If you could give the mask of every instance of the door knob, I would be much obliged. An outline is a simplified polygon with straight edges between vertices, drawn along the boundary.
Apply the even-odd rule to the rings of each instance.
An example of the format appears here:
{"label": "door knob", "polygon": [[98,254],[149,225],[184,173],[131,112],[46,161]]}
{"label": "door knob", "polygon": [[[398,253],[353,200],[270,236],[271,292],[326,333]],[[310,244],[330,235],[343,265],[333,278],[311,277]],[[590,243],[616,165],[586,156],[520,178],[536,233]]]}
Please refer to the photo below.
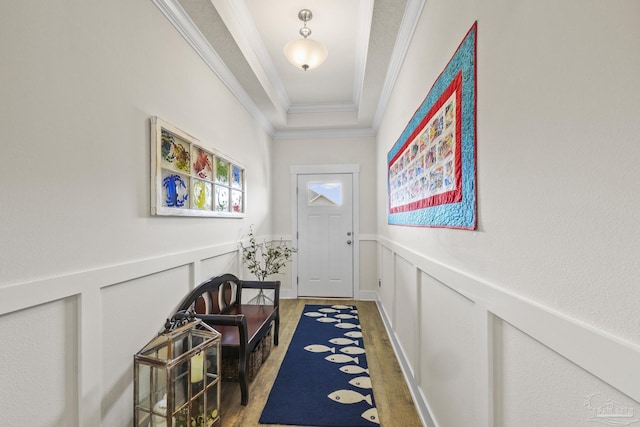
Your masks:
{"label": "door knob", "polygon": [[352,234],[352,232],[347,232],[347,236],[351,236]]}
{"label": "door knob", "polygon": [[350,244],[353,242],[351,240],[347,240],[347,244],[351,245]]}

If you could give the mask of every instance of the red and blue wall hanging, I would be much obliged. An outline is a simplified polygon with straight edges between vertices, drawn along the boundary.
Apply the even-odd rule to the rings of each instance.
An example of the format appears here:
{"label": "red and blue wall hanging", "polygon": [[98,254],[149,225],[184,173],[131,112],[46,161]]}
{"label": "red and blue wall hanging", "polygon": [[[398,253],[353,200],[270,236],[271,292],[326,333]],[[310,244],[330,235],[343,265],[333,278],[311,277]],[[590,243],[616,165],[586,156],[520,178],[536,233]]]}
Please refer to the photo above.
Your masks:
{"label": "red and blue wall hanging", "polygon": [[427,95],[388,154],[388,222],[392,225],[477,229],[476,174],[476,53],[477,23],[474,23],[447,65],[435,82]]}

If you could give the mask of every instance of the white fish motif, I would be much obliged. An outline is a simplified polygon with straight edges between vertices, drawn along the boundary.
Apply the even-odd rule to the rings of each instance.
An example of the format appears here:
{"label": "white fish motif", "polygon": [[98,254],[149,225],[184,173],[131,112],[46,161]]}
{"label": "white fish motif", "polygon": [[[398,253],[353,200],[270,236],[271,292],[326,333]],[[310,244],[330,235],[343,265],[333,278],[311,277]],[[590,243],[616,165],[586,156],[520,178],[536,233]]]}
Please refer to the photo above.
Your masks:
{"label": "white fish motif", "polygon": [[358,310],[356,309],[349,311],[353,314],[357,314],[356,315],[358,314]]}
{"label": "white fish motif", "polygon": [[329,342],[335,345],[345,345],[352,344],[357,346],[360,343],[356,340],[353,340],[345,338],[340,337],[338,338],[334,338],[329,340]]}
{"label": "white fish motif", "polygon": [[[361,327],[359,324],[345,323],[338,323],[333,326],[335,326],[339,328],[346,329],[358,328],[361,329]],[[318,320],[320,320],[319,318]]]}
{"label": "white fish motif", "polygon": [[323,323],[328,323],[341,322],[337,319],[328,317],[319,317],[321,318],[317,318],[316,320]]}
{"label": "white fish motif", "polygon": [[314,344],[312,345],[308,345],[304,347],[305,350],[316,353],[320,353],[329,351],[333,353],[335,353],[335,348],[333,347],[329,347],[324,345],[318,344]]}
{"label": "white fish motif", "polygon": [[341,363],[354,362],[359,365],[359,361],[358,357],[350,357],[344,354],[335,354],[324,357],[326,358],[324,359],[334,363]]}
{"label": "white fish motif", "polygon": [[378,414],[377,409],[374,407],[369,409],[363,413],[361,415],[362,418],[376,424],[379,424]]}
{"label": "white fish motif", "polygon": [[327,315],[323,313],[315,312],[308,312],[303,314],[306,316],[311,317],[326,317]]}
{"label": "white fish motif", "polygon": [[334,318],[343,319],[356,319],[359,317],[355,315],[345,314],[339,314],[334,316],[336,317]]}
{"label": "white fish motif", "polygon": [[335,313],[340,311],[332,308],[322,308],[317,311],[319,311],[323,313]]}
{"label": "white fish motif", "polygon": [[343,353],[354,355],[361,354],[365,353],[365,350],[360,347],[350,346],[348,347],[344,347],[339,350]]}
{"label": "white fish motif", "polygon": [[339,310],[348,309],[352,309],[353,307],[354,306],[338,305],[332,305],[332,308]]}
{"label": "white fish motif", "polygon": [[350,383],[348,384],[354,385],[353,386],[365,389],[371,389],[372,387],[371,378],[366,376],[362,376],[354,378],[348,382]]}
{"label": "white fish motif", "polygon": [[358,331],[350,331],[344,334],[344,335],[350,338],[362,338],[363,336],[362,332]]}
{"label": "white fish motif", "polygon": [[340,371],[344,373],[351,374],[359,374],[364,373],[369,374],[369,370],[360,366],[354,365],[344,365],[339,368]]}
{"label": "white fish motif", "polygon": [[344,404],[351,404],[358,403],[364,400],[372,406],[372,400],[370,394],[364,395],[352,390],[338,390],[328,395],[328,397],[336,402]]}

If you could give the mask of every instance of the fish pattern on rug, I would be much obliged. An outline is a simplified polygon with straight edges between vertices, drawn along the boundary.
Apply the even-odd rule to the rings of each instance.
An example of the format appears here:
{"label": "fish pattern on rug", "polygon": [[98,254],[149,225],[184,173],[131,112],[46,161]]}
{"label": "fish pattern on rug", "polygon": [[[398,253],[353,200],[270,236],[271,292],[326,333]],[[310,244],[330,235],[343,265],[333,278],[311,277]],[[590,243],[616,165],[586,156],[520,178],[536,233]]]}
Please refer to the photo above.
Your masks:
{"label": "fish pattern on rug", "polygon": [[262,414],[259,422],[265,424],[282,424],[315,426],[362,427],[379,425],[378,414],[376,409],[363,340],[363,336],[356,306],[344,305],[318,305],[306,304]]}

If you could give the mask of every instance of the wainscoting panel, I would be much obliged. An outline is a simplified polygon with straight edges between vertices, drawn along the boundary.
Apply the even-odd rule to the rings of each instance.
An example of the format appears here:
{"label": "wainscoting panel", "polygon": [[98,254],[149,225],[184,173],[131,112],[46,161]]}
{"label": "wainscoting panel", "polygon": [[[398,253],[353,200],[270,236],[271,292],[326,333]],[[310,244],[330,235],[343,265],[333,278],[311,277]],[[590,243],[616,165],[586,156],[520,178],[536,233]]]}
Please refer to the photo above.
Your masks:
{"label": "wainscoting panel", "polygon": [[550,426],[577,426],[616,425],[609,422],[617,420],[623,426],[626,417],[619,413],[609,419],[606,415],[607,408],[616,412],[626,409],[635,410],[634,416],[626,420],[637,420],[629,425],[636,423],[640,415],[637,411],[640,405],[620,392],[573,363],[504,321],[497,321],[494,328],[495,364],[496,427],[505,427],[522,424],[522,420],[528,420],[529,425]]}
{"label": "wainscoting panel", "polygon": [[379,254],[381,261],[379,264],[380,272],[380,279],[379,298],[382,303],[382,307],[386,312],[386,321],[396,329],[395,324],[395,273],[394,252],[383,246],[379,250]]}
{"label": "wainscoting panel", "polygon": [[[426,426],[522,427],[535,426],[591,426],[609,416],[619,422],[622,415],[635,424],[640,416],[640,347],[519,296],[454,270],[379,236],[378,241],[380,287],[378,297],[378,306],[417,407]],[[416,307],[407,306],[401,302],[414,297],[420,302]],[[412,336],[416,337],[412,345],[408,342]]]}
{"label": "wainscoting panel", "polygon": [[[78,377],[76,368],[78,364],[78,302],[76,297],[69,297],[0,316],[0,336],[3,342],[0,354],[0,400],[1,424],[8,426],[29,425],[40,425],[73,426],[78,424]],[[41,420],[52,420],[43,424]]]}
{"label": "wainscoting panel", "polygon": [[420,346],[420,366],[419,387],[421,394],[429,402],[440,426],[469,426],[476,425],[476,421],[479,417],[475,410],[475,391],[472,385],[477,381],[473,355],[475,351],[474,303],[421,271],[420,290],[421,295],[419,312],[421,319],[421,334],[416,339]]}
{"label": "wainscoting panel", "polygon": [[131,413],[122,409],[131,405],[133,393],[133,375],[132,356],[163,328],[164,322],[180,300],[190,289],[189,282],[190,272],[188,266],[183,266],[107,287],[101,291],[102,335],[102,400],[101,404],[102,426],[126,426],[131,420]]}
{"label": "wainscoting panel", "polygon": [[394,329],[396,332],[400,350],[407,361],[410,370],[409,374],[414,378],[417,364],[417,346],[419,334],[418,300],[417,291],[418,287],[415,266],[396,254],[395,263],[395,304],[394,311],[396,314],[396,323]]}
{"label": "wainscoting panel", "polygon": [[369,295],[378,291],[378,275],[375,267],[376,263],[375,262],[377,250],[377,242],[374,240],[363,240],[361,237],[360,242],[360,263],[359,290],[361,294],[365,292]]}

